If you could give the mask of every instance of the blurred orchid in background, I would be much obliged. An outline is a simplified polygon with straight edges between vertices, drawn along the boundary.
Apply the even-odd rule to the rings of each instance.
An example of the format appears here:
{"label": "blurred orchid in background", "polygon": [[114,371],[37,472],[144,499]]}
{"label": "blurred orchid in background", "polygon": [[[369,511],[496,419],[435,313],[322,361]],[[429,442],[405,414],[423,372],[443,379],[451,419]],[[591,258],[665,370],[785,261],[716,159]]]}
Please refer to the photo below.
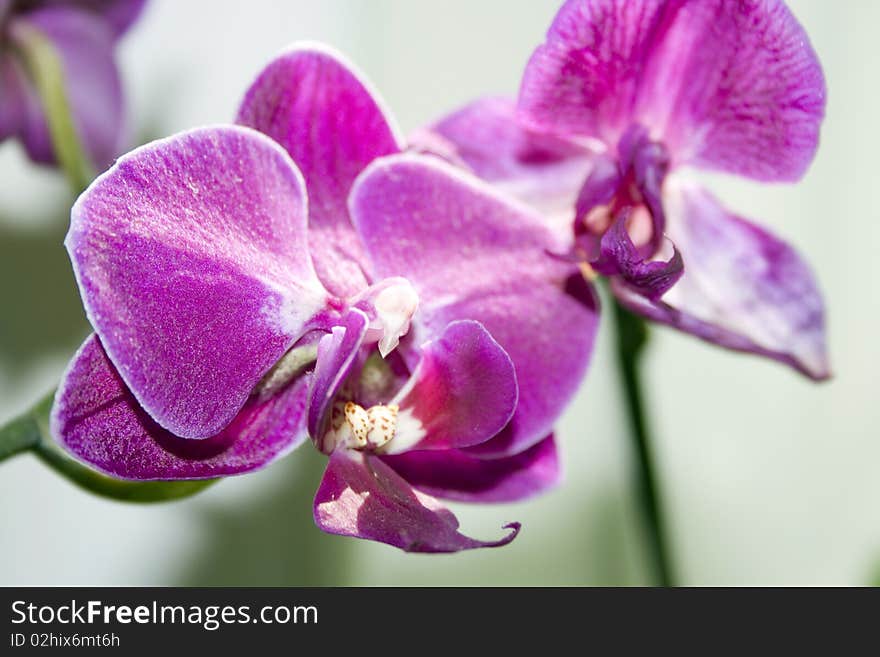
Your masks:
{"label": "blurred orchid in background", "polygon": [[285,52],[263,71],[245,97],[236,125],[198,129],[147,145],[123,157],[85,192],[74,207],[66,244],[94,333],[76,355],[57,393],[50,430],[76,458],[112,476],[135,480],[200,479],[254,471],[310,439],[330,460],[315,501],[315,520],[324,531],[381,541],[409,551],[445,552],[507,544],[519,527],[498,541],[480,542],[459,533],[457,520],[434,497],[476,502],[512,501],[538,493],[556,484],[560,470],[551,428],[586,373],[596,326],[596,298],[575,264],[546,255],[559,242],[536,213],[514,204],[477,179],[433,158],[398,153],[401,143],[373,93],[338,55],[309,45]]}
{"label": "blurred orchid in background", "polygon": [[[116,43],[138,18],[147,0],[0,0],[0,141],[18,137],[33,161],[44,164],[64,164],[61,159],[78,155],[58,152],[59,148],[71,148],[58,141],[72,138],[57,134],[64,129],[52,121],[69,121],[87,161],[79,166],[103,170],[119,152],[125,137],[125,118],[123,92],[115,57]],[[52,115],[61,112],[61,118]]]}
{"label": "blurred orchid in background", "polygon": [[726,209],[710,194],[678,170],[690,166],[736,174],[763,182],[796,181],[804,174],[816,151],[826,96],[822,69],[804,31],[780,0],[729,2],[718,0],[569,0],[558,13],[544,43],[534,52],[523,76],[518,105],[500,98],[481,99],[414,136],[419,149],[443,156],[539,208],[567,246],[564,255],[581,262],[588,276],[606,275],[617,299],[630,311],[728,348],[759,354],[780,361],[817,380],[829,377],[823,302],[809,267],[786,242]]}

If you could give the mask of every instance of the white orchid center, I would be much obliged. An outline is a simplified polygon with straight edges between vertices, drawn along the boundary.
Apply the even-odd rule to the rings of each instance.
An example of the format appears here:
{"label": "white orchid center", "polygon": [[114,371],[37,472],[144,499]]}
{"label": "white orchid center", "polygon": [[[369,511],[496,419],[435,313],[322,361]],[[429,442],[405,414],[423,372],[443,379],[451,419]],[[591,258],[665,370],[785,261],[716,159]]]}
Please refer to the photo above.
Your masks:
{"label": "white orchid center", "polygon": [[370,327],[381,331],[381,336],[378,343],[378,349],[383,358],[396,348],[401,337],[408,333],[411,320],[419,305],[419,298],[417,293],[410,283],[403,278],[396,282],[379,291],[373,301],[376,317]]}

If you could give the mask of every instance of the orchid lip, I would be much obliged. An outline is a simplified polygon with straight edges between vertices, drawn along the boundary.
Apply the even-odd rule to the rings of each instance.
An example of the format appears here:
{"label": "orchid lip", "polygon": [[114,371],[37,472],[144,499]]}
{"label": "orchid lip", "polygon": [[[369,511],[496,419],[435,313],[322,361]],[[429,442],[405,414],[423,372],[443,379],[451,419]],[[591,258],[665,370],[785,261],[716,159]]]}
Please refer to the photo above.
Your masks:
{"label": "orchid lip", "polygon": [[425,433],[420,421],[413,416],[411,409],[401,409],[401,404],[416,380],[412,377],[392,395],[390,401],[379,401],[383,395],[376,390],[393,390],[396,378],[384,357],[379,358],[380,349],[374,348],[371,356],[366,358],[361,367],[342,387],[331,407],[329,421],[324,436],[314,444],[325,454],[330,454],[337,449],[347,449],[371,453],[384,453],[393,447],[393,451],[407,448],[424,437]]}

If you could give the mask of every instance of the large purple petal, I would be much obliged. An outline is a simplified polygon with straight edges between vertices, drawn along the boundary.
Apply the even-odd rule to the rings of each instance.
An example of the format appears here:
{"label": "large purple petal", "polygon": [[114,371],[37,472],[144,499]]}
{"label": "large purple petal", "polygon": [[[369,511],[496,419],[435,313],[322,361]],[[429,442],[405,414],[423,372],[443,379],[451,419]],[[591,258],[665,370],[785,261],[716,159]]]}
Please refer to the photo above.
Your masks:
{"label": "large purple petal", "polygon": [[51,418],[51,433],[62,446],[80,460],[110,475],[135,480],[210,478],[247,472],[260,468],[290,451],[305,439],[305,409],[308,387],[308,376],[295,380],[269,399],[251,398],[230,425],[221,433],[206,440],[194,441],[177,437],[157,425],[140,407],[114,368],[96,336],[91,335],[74,358],[58,390]]}
{"label": "large purple petal", "polygon": [[509,457],[494,459],[483,459],[461,450],[411,452],[384,457],[384,461],[413,486],[432,496],[465,502],[482,503],[512,502],[526,499],[555,487],[560,482],[561,472],[558,454],[554,439],[552,435],[526,450]]}
{"label": "large purple petal", "polygon": [[[66,94],[78,135],[93,164],[102,169],[111,163],[117,154],[123,135],[124,110],[121,83],[114,59],[114,36],[107,23],[98,15],[69,6],[52,6],[13,18],[10,29],[14,41],[19,43],[33,37],[34,30],[52,43],[61,62],[64,76]],[[44,111],[40,102],[30,102],[20,135],[30,157],[37,162],[53,164],[56,160]]]}
{"label": "large purple petal", "polygon": [[288,151],[305,176],[310,202],[310,247],[320,279],[330,291],[339,296],[351,296],[367,286],[365,258],[348,216],[346,201],[352,183],[365,166],[378,157],[400,151],[401,143],[378,97],[355,69],[338,54],[323,47],[306,44],[291,49],[268,64],[247,92],[238,113],[237,122],[254,128],[272,137]]}
{"label": "large purple petal", "polygon": [[498,97],[487,97],[475,101],[447,116],[428,128],[415,134],[409,141],[417,150],[433,153],[465,166],[483,180],[538,209],[550,226],[559,233],[561,242],[568,245],[571,238],[571,224],[574,218],[572,209],[581,186],[591,171],[593,153],[580,145],[545,133],[529,130],[518,122],[516,115],[516,106],[514,100]]}
{"label": "large purple petal", "polygon": [[309,401],[308,420],[309,433],[317,445],[321,449],[331,407],[337,394],[352,371],[357,355],[368,329],[368,320],[365,314],[357,309],[352,309],[342,319],[340,324],[332,328],[331,332],[321,338],[318,344],[317,358]]}
{"label": "large purple petal", "polygon": [[437,159],[412,155],[392,156],[372,165],[358,181],[351,196],[351,212],[378,276],[404,275],[416,288],[421,300],[415,344],[441,333],[448,323],[462,318],[480,321],[514,361],[520,397],[515,415],[501,435],[473,449],[499,456],[516,453],[543,439],[579,385],[588,364],[597,323],[596,297],[575,266],[548,254],[556,239],[539,217],[523,207],[516,206],[482,182]]}
{"label": "large purple petal", "polygon": [[459,523],[453,514],[432,497],[415,490],[392,469],[378,458],[351,450],[337,449],[332,455],[314,501],[314,516],[316,524],[325,532],[382,542],[410,552],[444,553],[484,547],[496,547],[505,545],[514,539],[519,530],[519,523],[504,525],[512,531],[502,539],[486,542],[469,538],[458,531]]}
{"label": "large purple petal", "polygon": [[386,453],[397,453],[412,450],[443,450],[480,444],[490,439],[505,427],[515,411],[517,403],[517,385],[512,360],[479,322],[463,320],[450,323],[441,336],[423,345],[419,362],[406,387],[399,392],[395,401],[399,406],[397,435],[387,446]]}
{"label": "large purple petal", "polygon": [[809,267],[790,246],[764,229],[729,213],[707,192],[697,187],[670,187],[667,196],[669,236],[681,250],[685,267],[683,276],[659,302],[652,303],[619,281],[614,282],[614,291],[624,304],[635,312],[727,348],[764,355],[790,365],[811,378],[819,380],[830,377],[826,343],[824,307],[818,287]]}
{"label": "large purple petal", "polygon": [[125,156],[82,195],[73,208],[71,228],[66,241],[88,316],[116,368],[144,409],[162,426],[180,437],[204,438],[216,434],[236,416],[256,384],[304,332],[311,317],[324,306],[326,294],[317,279],[308,257],[304,182],[285,152],[268,138],[247,128],[229,126],[195,130],[147,145]]}
{"label": "large purple petal", "polygon": [[803,30],[781,0],[668,0],[569,0],[556,17],[544,44],[536,50],[525,72],[519,104],[529,124],[563,134],[597,138],[613,147],[630,124],[641,124],[667,145],[676,164],[691,163],[765,180],[794,180],[803,174],[815,153],[825,100],[825,86],[819,62]]}

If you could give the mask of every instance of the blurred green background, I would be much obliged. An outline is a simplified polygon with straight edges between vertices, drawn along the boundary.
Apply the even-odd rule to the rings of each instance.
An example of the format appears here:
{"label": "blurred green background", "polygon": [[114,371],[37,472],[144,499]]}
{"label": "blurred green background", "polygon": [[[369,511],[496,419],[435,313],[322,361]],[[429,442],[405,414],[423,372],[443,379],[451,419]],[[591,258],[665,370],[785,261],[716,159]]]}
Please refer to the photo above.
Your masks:
{"label": "blurred green background", "polygon": [[[763,186],[713,175],[712,188],[732,207],[792,240],[816,268],[829,308],[834,381],[816,386],[778,365],[716,349],[667,330],[655,330],[647,363],[648,393],[675,554],[683,582],[689,584],[866,584],[880,577],[880,415],[876,379],[880,358],[880,309],[876,265],[880,244],[880,205],[877,201],[880,99],[876,39],[880,2],[797,0],[789,4],[805,26],[826,70],[830,97],[820,152],[806,179],[798,186]],[[506,520],[523,521],[522,535],[507,548],[444,556],[407,555],[385,546],[324,535],[311,523],[311,500],[322,472],[323,458],[307,446],[260,473],[224,481],[194,498],[161,506],[126,505],[92,497],[49,472],[28,455],[0,465],[0,584],[308,585],[511,584],[639,584],[648,581],[640,527],[629,483],[629,452],[611,356],[610,324],[605,317],[590,375],[559,425],[567,481],[553,493],[525,504],[475,507],[453,505],[466,532],[481,538],[495,537]],[[407,132],[480,94],[515,93],[523,65],[554,15],[558,2],[546,0],[458,0],[192,1],[152,0],[141,23],[122,44],[121,59],[131,105],[132,143],[198,125],[229,121],[246,86],[269,58],[295,39],[321,39],[341,49],[367,73]],[[17,144],[0,145],[0,421],[6,420],[53,386],[87,328],[62,242],[71,201],[61,175],[29,165]]]}

